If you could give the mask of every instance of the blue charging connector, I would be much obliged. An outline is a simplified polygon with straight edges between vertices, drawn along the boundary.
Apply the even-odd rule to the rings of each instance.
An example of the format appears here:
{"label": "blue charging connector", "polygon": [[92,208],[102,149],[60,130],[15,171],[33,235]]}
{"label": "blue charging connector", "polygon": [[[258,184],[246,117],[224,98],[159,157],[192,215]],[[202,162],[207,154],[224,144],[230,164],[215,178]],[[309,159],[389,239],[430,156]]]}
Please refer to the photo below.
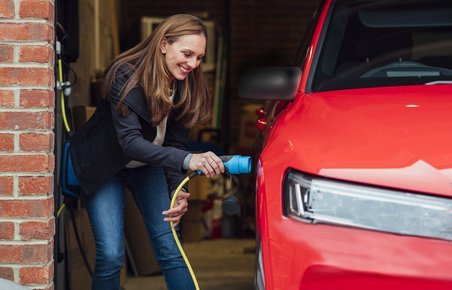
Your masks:
{"label": "blue charging connector", "polygon": [[[228,174],[249,174],[251,171],[251,157],[247,156],[233,155],[226,156],[220,156],[221,161],[222,160]],[[222,211],[231,216],[234,215],[239,215],[241,211],[240,203],[238,197],[234,194],[224,197],[222,205]]]}
{"label": "blue charging connector", "polygon": [[[236,175],[237,174],[249,174],[251,171],[251,157],[249,156],[233,155],[222,155],[224,156],[219,156],[219,157],[222,161],[227,173]],[[195,170],[189,177],[193,177],[197,175],[203,175],[203,172],[200,170]]]}
{"label": "blue charging connector", "polygon": [[251,158],[250,156],[230,155],[223,155],[225,156],[220,156],[220,160],[221,159],[229,174],[249,174],[251,171]]}

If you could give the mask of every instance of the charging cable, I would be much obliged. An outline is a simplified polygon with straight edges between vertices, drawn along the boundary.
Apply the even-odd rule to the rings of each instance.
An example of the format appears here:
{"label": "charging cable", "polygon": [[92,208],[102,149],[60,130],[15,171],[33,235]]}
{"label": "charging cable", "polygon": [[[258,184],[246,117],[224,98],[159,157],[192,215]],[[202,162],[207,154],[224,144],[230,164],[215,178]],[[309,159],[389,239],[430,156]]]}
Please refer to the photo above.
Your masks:
{"label": "charging cable", "polygon": [[[220,158],[223,162],[227,174],[239,174],[243,173],[248,174],[251,170],[251,158],[248,156],[231,155],[229,156],[220,156]],[[174,226],[171,220],[170,224],[172,232],[174,239],[185,262],[189,271],[196,289],[196,290],[200,290],[198,282],[190,263],[182,247]],[[176,189],[171,201],[170,206],[171,210],[174,206],[178,195],[183,186],[192,178],[202,174],[202,172],[198,170],[193,172],[186,177],[179,185]]]}
{"label": "charging cable", "polygon": [[69,81],[63,82],[63,69],[62,65],[61,48],[61,44],[58,40],[56,43],[57,65],[58,63],[58,74],[57,89],[60,93],[61,103],[61,111],[63,119],[63,121],[66,131],[70,134],[71,130],[69,126],[66,114],[65,97],[65,95],[69,95],[71,92],[71,84]]}
{"label": "charging cable", "polygon": [[[173,236],[175,241],[184,260],[186,264],[191,276],[196,289],[196,290],[200,290],[197,280],[190,263],[182,247],[174,226],[173,227],[173,223],[171,220],[170,224]],[[170,205],[171,210],[173,208],[179,193],[182,188],[191,178],[200,174],[197,170],[188,176],[180,183],[175,192],[173,196]]]}

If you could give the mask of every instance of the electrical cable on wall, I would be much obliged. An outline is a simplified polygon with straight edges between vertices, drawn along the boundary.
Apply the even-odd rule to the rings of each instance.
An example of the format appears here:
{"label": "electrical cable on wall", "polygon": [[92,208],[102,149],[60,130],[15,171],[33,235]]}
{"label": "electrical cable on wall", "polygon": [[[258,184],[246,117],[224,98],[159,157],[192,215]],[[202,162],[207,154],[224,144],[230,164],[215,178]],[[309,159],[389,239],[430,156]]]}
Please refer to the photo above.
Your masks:
{"label": "electrical cable on wall", "polygon": [[61,106],[61,111],[64,125],[67,132],[68,133],[72,132],[71,131],[66,114],[65,95],[70,95],[71,89],[71,83],[68,81],[64,82],[63,79],[63,71],[61,51],[61,44],[58,40],[56,43],[56,50],[58,69],[58,73],[57,90],[58,90],[60,94]]}
{"label": "electrical cable on wall", "polygon": [[[55,158],[55,172],[54,176],[55,180],[54,184],[56,217],[55,225],[56,229],[54,248],[55,263],[54,268],[54,284],[57,289],[70,289],[70,285],[67,278],[69,274],[67,240],[65,233],[67,229],[60,223],[64,219],[71,219],[70,216],[61,216],[66,207],[71,211],[73,202],[69,201],[63,192],[62,185],[63,166],[62,162],[65,145],[73,129],[72,124],[71,115],[68,104],[68,97],[70,96],[72,88],[77,81],[77,76],[74,70],[70,67],[70,63],[77,61],[79,55],[78,4],[78,0],[54,0],[54,6],[55,32],[56,40],[54,44],[55,56],[54,68],[55,76],[55,124],[54,128],[55,140],[54,152]],[[80,249],[82,251],[79,239],[76,239]],[[77,232],[76,225],[73,225],[75,231]]]}

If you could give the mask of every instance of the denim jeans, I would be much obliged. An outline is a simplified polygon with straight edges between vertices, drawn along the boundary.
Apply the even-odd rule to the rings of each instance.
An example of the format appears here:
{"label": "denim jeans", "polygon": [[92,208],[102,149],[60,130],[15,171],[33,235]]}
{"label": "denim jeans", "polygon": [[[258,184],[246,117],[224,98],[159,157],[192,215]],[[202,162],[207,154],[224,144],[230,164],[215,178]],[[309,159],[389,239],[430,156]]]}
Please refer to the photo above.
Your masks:
{"label": "denim jeans", "polygon": [[[194,285],[186,265],[178,249],[171,232],[170,224],[164,221],[163,211],[168,209],[170,205],[170,197],[164,171],[161,167],[143,166],[136,168],[124,168],[92,195],[84,196],[87,210],[91,224],[96,244],[96,261],[92,284],[92,290],[119,290],[120,280],[120,270],[124,261],[124,209],[125,205],[124,188],[128,187],[131,191],[145,223],[149,238],[152,244],[155,256],[164,275],[168,290],[174,290],[195,289]],[[153,289],[151,284],[148,289]]]}

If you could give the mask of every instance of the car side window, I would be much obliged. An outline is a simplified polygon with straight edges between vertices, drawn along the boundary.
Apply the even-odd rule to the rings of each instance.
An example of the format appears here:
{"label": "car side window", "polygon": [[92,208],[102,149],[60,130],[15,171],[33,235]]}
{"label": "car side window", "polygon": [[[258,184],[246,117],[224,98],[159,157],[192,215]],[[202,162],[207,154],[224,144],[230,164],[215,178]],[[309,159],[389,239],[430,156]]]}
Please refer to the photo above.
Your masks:
{"label": "car side window", "polygon": [[444,0],[431,0],[431,6],[426,8],[418,3],[414,3],[396,0],[370,2],[366,0],[338,0],[333,8],[333,12],[323,42],[318,46],[319,60],[315,68],[315,73],[312,86],[313,91],[327,91],[331,90],[386,86],[427,84],[435,82],[452,82],[452,17],[452,2]]}

